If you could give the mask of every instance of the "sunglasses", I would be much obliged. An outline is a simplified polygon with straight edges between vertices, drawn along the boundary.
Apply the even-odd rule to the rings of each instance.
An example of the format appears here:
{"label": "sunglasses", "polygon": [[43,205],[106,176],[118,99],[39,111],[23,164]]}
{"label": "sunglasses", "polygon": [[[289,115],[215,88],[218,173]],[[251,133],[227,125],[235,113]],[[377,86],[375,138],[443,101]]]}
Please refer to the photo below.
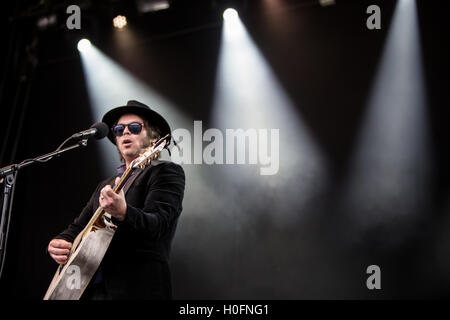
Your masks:
{"label": "sunglasses", "polygon": [[113,126],[112,131],[115,136],[122,136],[126,127],[127,127],[131,134],[135,134],[136,135],[140,133],[142,129],[143,125],[143,123],[133,122],[132,123],[126,124],[118,124]]}

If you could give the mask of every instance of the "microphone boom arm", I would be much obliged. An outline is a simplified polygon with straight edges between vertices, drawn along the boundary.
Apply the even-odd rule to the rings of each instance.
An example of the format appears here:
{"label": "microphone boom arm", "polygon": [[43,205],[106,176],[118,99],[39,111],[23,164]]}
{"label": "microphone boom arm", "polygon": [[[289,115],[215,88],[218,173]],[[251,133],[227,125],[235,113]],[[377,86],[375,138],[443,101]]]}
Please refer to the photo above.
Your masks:
{"label": "microphone boom arm", "polygon": [[50,160],[54,157],[59,155],[65,152],[82,146],[87,146],[87,139],[83,139],[77,143],[63,149],[59,148],[52,152],[47,154],[30,159],[25,160],[18,164],[13,164],[0,168],[0,177],[6,176],[22,168],[32,164],[36,162],[41,163],[46,162]]}
{"label": "microphone boom arm", "polygon": [[[0,280],[2,277],[6,254],[7,243],[11,218],[14,190],[18,172],[22,168],[37,162],[40,163],[46,162],[59,155],[67,151],[83,146],[87,146],[87,138],[86,138],[79,141],[75,144],[65,148],[61,149],[62,146],[67,140],[56,150],[50,153],[31,159],[25,160],[18,164],[12,164],[2,168],[0,168],[0,183],[4,183],[4,187],[2,193],[2,204],[0,220]],[[6,180],[2,177],[6,176]]]}

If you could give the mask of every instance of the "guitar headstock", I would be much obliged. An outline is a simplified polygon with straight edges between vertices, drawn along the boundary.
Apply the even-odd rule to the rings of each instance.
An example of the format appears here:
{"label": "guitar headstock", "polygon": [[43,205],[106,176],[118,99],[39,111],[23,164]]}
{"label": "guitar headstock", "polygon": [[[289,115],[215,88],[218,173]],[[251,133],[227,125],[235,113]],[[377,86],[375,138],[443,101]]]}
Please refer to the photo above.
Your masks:
{"label": "guitar headstock", "polygon": [[147,148],[139,157],[132,161],[133,162],[129,165],[133,168],[137,168],[138,167],[142,169],[143,169],[148,165],[149,165],[151,161],[157,157],[160,152],[164,149],[167,143],[167,138],[169,135],[168,133],[167,135],[157,141],[154,145]]}

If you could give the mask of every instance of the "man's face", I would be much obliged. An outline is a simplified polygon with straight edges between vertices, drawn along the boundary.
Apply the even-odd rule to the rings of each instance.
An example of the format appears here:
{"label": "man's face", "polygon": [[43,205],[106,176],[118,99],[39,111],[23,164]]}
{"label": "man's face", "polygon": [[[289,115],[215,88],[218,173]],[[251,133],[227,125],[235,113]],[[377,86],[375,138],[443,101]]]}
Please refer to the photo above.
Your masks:
{"label": "man's face", "polygon": [[125,125],[125,128],[122,136],[116,136],[116,144],[127,164],[139,156],[148,145],[148,141],[147,132],[144,126],[139,134],[132,134],[126,125],[134,122],[138,123],[143,124],[143,119],[136,115],[132,114],[126,114],[121,116],[117,122],[117,124],[121,124]]}

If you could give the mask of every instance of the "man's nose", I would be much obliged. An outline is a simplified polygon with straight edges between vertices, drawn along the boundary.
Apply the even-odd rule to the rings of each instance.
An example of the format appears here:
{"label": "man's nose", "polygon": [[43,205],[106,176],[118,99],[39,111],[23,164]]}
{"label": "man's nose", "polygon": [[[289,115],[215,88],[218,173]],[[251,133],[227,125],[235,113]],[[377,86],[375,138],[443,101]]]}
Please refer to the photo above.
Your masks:
{"label": "man's nose", "polygon": [[130,135],[131,133],[128,128],[128,126],[125,126],[123,133],[125,136],[125,134]]}

